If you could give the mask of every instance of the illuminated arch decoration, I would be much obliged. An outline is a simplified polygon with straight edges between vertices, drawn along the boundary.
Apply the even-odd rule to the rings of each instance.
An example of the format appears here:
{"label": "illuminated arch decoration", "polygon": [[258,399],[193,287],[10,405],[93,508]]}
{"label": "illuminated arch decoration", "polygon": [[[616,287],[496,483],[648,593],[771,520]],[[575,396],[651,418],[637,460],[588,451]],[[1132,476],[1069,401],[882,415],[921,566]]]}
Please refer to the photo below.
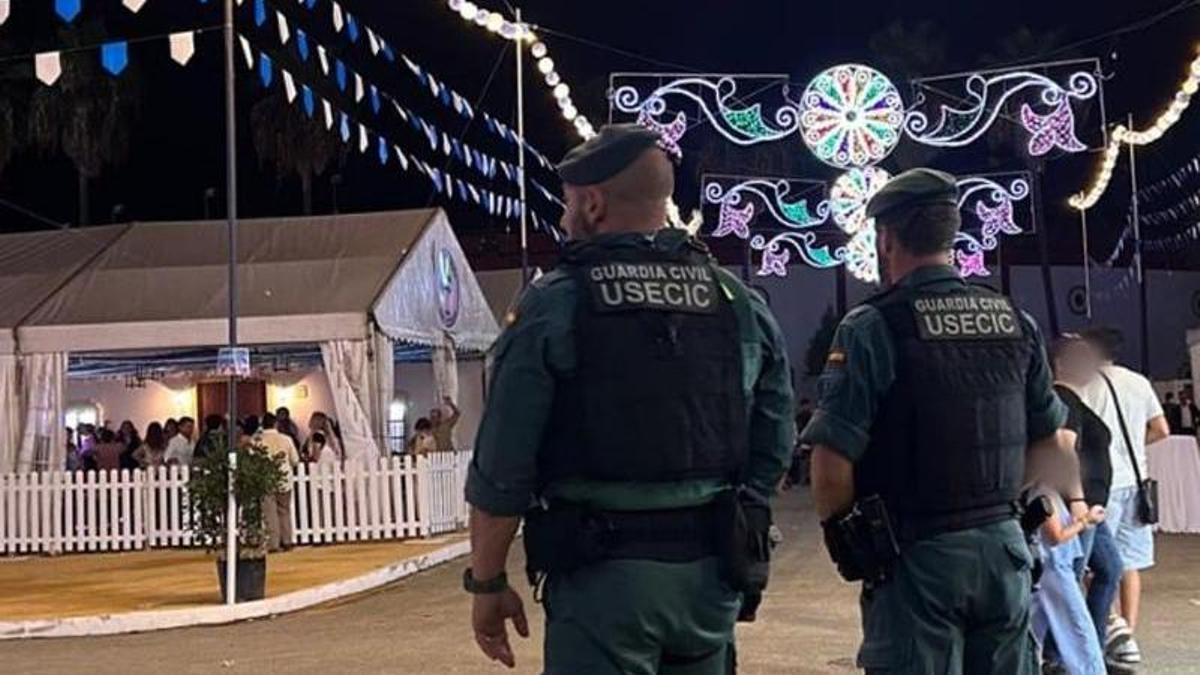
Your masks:
{"label": "illuminated arch decoration", "polygon": [[[619,111],[637,115],[639,123],[654,129],[670,128],[684,113],[668,109],[668,99],[680,99],[683,103],[695,105],[699,117],[729,141],[738,145],[747,146],[784,139],[799,128],[799,112],[791,102],[785,102],[770,115],[764,114],[762,102],[749,103],[739,99],[738,76],[725,76],[691,76],[674,79],[656,88],[644,97],[635,85],[626,85],[615,88],[611,98],[612,105]],[[786,76],[767,76],[781,87],[786,87]],[[680,132],[672,139],[675,144],[684,133]]]}
{"label": "illuminated arch decoration", "polygon": [[759,276],[774,276],[785,277],[792,253],[796,253],[807,265],[820,269],[832,268],[846,262],[846,247],[830,248],[830,244],[817,244],[818,236],[812,230],[780,232],[769,238],[762,234],[755,234],[750,240],[750,248],[762,252],[760,266],[757,272]]}
{"label": "illuminated arch decoration", "polygon": [[[985,263],[985,252],[995,250],[999,245],[999,237],[1003,235],[1019,235],[1028,230],[1016,222],[1018,214],[1015,204],[1026,200],[1030,194],[1030,184],[1023,173],[1016,176],[976,176],[960,179],[958,183],[959,193],[958,206],[962,215],[963,225],[955,241],[955,261],[963,277],[979,276],[984,277],[991,275]],[[1028,218],[1032,220],[1031,211]]]}
{"label": "illuminated arch decoration", "polygon": [[887,157],[899,142],[905,118],[904,105],[899,92],[892,82],[879,71],[864,65],[846,64],[827,69],[812,79],[802,94],[799,108],[802,137],[810,151],[823,162],[837,168],[861,167],[876,163]]}
{"label": "illuminated arch decoration", "polygon": [[836,179],[830,191],[831,210],[834,221],[845,233],[853,235],[874,223],[866,218],[866,203],[891,178],[889,173],[877,167],[853,168]]}
{"label": "illuminated arch decoration", "polygon": [[723,237],[732,234],[742,239],[750,238],[750,226],[760,214],[769,216],[778,224],[791,229],[806,229],[825,223],[829,217],[829,203],[822,199],[813,207],[809,207],[809,199],[794,195],[795,182],[785,179],[750,178],[733,182],[720,179],[733,177],[706,177],[703,190],[703,203],[719,205],[718,223],[710,235],[717,237]]}
{"label": "illuminated arch decoration", "polygon": [[1070,102],[1094,98],[1100,89],[1096,76],[1081,70],[1070,74],[1064,86],[1044,75],[1029,71],[1012,71],[989,75],[973,74],[966,76],[960,105],[939,104],[936,114],[937,122],[931,125],[930,117],[919,108],[926,102],[924,90],[931,89],[929,82],[949,79],[943,78],[916,80],[917,97],[904,123],[904,128],[910,138],[919,143],[935,147],[956,148],[968,146],[983,136],[1004,111],[1005,106],[1019,94],[1034,93],[1033,100],[1022,103],[1020,122],[1030,137],[1027,149],[1032,156],[1043,156],[1056,148],[1068,152],[1082,152],[1088,147],[1076,137],[1074,112]]}

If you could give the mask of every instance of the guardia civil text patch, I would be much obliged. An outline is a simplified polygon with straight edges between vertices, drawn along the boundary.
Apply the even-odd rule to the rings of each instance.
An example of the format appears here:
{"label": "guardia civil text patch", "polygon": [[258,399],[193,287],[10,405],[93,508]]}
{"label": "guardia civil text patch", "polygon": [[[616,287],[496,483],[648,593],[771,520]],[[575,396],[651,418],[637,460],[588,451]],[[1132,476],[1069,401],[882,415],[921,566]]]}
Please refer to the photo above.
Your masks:
{"label": "guardia civil text patch", "polygon": [[585,268],[585,278],[591,293],[596,311],[609,312],[640,310],[709,314],[717,312],[720,291],[712,270],[708,266],[665,263],[621,263],[615,262]]}
{"label": "guardia civil text patch", "polygon": [[964,295],[924,296],[913,301],[913,308],[920,338],[926,341],[953,340],[968,341],[1009,340],[1022,338],[1023,333],[1017,313],[1009,300],[1003,297]]}

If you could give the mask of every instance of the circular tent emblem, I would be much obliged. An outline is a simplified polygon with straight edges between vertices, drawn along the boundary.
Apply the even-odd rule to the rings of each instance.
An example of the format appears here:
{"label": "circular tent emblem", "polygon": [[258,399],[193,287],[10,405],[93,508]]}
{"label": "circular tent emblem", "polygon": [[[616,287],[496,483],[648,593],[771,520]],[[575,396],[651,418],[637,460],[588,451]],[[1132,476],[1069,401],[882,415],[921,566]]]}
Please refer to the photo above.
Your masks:
{"label": "circular tent emblem", "polygon": [[1086,289],[1082,286],[1074,286],[1069,290],[1067,299],[1069,311],[1078,316],[1084,316],[1087,312],[1087,304]]}
{"label": "circular tent emblem", "polygon": [[805,89],[799,104],[802,135],[807,146],[822,161],[837,168],[861,167],[876,163],[888,156],[900,140],[905,114],[901,95],[892,82],[879,71],[865,65],[845,64],[827,69],[816,76]]}
{"label": "circular tent emblem", "polygon": [[453,255],[448,249],[443,247],[435,250],[436,291],[440,318],[444,326],[448,328],[453,327],[457,321],[459,315],[461,299],[461,289],[458,271]]}

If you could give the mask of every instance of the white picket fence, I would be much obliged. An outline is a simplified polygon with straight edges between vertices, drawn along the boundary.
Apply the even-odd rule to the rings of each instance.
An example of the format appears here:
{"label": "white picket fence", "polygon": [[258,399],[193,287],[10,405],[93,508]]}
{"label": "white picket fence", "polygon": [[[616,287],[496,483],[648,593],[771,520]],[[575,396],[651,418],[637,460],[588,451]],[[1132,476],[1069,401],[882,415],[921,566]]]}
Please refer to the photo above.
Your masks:
{"label": "white picket fence", "polygon": [[[0,555],[131,550],[193,546],[186,488],[189,475],[188,467],[159,467],[144,471],[43,472],[0,476]],[[455,530],[467,525],[467,508],[462,495],[471,454],[461,452],[385,458],[360,467],[301,465],[293,477],[293,528],[296,545],[422,537]]]}

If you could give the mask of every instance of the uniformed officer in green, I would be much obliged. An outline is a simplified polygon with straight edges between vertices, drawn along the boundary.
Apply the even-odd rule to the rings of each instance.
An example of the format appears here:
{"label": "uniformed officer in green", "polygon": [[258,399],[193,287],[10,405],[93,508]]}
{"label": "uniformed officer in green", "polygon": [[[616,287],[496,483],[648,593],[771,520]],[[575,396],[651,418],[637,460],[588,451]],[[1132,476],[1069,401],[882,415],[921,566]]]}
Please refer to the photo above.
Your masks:
{"label": "uniformed officer in green", "polygon": [[[875,219],[881,278],[887,290],[849,313],[838,327],[820,384],[819,408],[801,438],[813,445],[812,482],[817,511],[828,534],[873,501],[886,507],[898,546],[884,546],[893,557],[885,575],[864,581],[861,599],[864,639],[857,661],[869,673],[1020,674],[1036,672],[1029,629],[1032,560],[1017,519],[1016,503],[1024,478],[1026,453],[1058,453],[1064,450],[1059,432],[1067,412],[1055,395],[1042,341],[1034,321],[1000,294],[962,282],[950,256],[960,225],[955,177],[929,169],[914,169],[894,177],[868,202],[867,216]],[[840,559],[835,535],[829,548],[845,577],[852,578],[854,562]]]}
{"label": "uniformed officer in green", "polygon": [[612,125],[569,153],[559,167],[567,198],[563,225],[570,238],[559,268],[531,284],[492,350],[491,388],[465,490],[471,509],[472,564],[463,583],[474,595],[472,622],[478,645],[489,658],[514,666],[505,622],[510,619],[521,636],[529,635],[522,600],[508,585],[505,558],[524,515],[526,547],[531,559],[552,552],[539,588],[546,613],[545,672],[553,675],[725,673],[730,666],[740,595],[728,586],[718,552],[721,508],[735,485],[765,501],[786,468],[793,443],[793,394],[783,338],[765,303],[713,261],[702,245],[681,230],[663,229],[674,170],[655,133],[634,125]]}

